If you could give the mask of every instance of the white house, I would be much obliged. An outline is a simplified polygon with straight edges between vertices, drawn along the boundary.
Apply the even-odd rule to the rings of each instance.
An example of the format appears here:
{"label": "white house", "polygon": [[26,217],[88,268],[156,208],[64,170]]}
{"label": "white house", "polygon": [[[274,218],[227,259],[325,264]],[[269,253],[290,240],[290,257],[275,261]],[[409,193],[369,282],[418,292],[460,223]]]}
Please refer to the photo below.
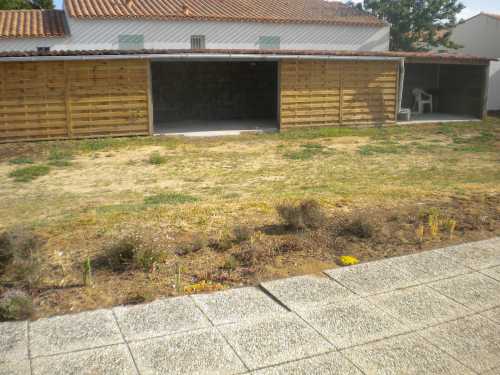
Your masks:
{"label": "white house", "polygon": [[[49,47],[53,50],[163,49],[190,49],[195,42],[199,48],[216,49],[243,49],[276,48],[292,50],[330,50],[385,51],[389,48],[389,25],[375,18],[348,7],[337,1],[311,0],[274,1],[260,0],[246,3],[236,0],[197,1],[193,0],[175,1],[153,0],[119,0],[109,1],[87,0],[65,0],[64,11],[44,11],[42,16],[36,12],[11,12],[11,17],[4,15],[3,28],[12,30],[14,25],[25,25],[34,22],[46,25],[45,30],[57,32],[40,33],[38,37],[28,35],[24,38],[0,39],[0,51],[24,51],[35,50],[39,47]],[[22,19],[13,19],[21,13]]]}
{"label": "white house", "polygon": [[[459,50],[464,53],[491,58],[500,58],[500,15],[481,13],[456,26],[452,33],[451,40],[463,47]],[[500,62],[492,62],[490,68],[490,76],[488,100],[488,110],[500,110]]]}

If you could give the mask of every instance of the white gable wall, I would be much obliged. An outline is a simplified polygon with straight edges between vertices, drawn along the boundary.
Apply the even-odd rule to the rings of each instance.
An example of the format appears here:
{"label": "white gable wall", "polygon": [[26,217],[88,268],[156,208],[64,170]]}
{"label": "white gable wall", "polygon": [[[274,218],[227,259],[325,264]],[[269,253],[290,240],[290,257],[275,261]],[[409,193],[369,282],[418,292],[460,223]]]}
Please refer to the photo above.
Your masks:
{"label": "white gable wall", "polygon": [[[456,43],[464,47],[458,51],[464,53],[492,58],[500,58],[500,21],[492,17],[485,15],[479,15],[459,25],[458,24],[452,35],[451,39]],[[500,62],[492,62],[490,68],[490,77],[488,99],[488,110],[500,110]]]}
{"label": "white gable wall", "polygon": [[41,39],[0,41],[0,51],[17,50],[32,50],[41,45],[51,46],[53,49],[68,50],[118,49],[118,41],[119,35],[144,35],[145,49],[190,49],[190,35],[206,35],[206,48],[213,49],[257,49],[259,36],[279,36],[281,40],[281,49],[314,50],[338,50],[383,51],[389,49],[389,27],[371,27],[307,24],[240,22],[188,21],[134,20],[84,20],[69,18],[67,20],[71,36],[65,39],[53,40],[49,38]]}
{"label": "white gable wall", "polygon": [[257,49],[259,36],[279,36],[281,40],[281,49],[322,50],[358,50],[375,51],[388,50],[389,44],[389,27],[361,27],[330,25],[258,23],[243,22],[185,21],[135,20],[78,20],[69,18],[68,22],[72,33],[71,48],[76,49],[118,49],[118,36],[122,34],[138,34],[144,36],[146,49],[190,49],[190,35],[206,35],[206,48],[213,49]]}

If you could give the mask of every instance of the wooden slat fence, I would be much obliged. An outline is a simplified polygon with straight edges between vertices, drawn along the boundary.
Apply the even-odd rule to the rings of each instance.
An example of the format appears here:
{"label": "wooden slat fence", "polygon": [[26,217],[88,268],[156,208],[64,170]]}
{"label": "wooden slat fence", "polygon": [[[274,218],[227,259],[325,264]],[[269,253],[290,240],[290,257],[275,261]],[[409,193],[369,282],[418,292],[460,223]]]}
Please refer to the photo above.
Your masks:
{"label": "wooden slat fence", "polygon": [[280,76],[280,110],[281,129],[287,129],[301,127],[306,127],[359,124],[395,123],[398,83],[398,62],[349,62],[288,60],[281,63]]}
{"label": "wooden slat fence", "polygon": [[16,62],[0,63],[0,142],[22,140],[65,138],[78,138],[119,135],[136,135],[149,134],[148,70],[150,65],[147,61],[129,60],[111,61],[53,62]]}

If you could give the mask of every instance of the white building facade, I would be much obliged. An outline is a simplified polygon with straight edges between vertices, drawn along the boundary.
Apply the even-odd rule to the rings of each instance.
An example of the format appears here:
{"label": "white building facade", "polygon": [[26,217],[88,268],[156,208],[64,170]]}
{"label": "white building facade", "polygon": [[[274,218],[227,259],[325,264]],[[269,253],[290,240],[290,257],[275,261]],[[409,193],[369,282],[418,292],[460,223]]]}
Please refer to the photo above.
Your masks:
{"label": "white building facade", "polygon": [[[460,52],[468,54],[490,58],[500,59],[500,15],[491,15],[482,13],[457,26],[453,31],[451,38],[453,41],[461,46]],[[500,110],[500,62],[492,62],[490,66],[490,77],[488,99],[488,110]]]}

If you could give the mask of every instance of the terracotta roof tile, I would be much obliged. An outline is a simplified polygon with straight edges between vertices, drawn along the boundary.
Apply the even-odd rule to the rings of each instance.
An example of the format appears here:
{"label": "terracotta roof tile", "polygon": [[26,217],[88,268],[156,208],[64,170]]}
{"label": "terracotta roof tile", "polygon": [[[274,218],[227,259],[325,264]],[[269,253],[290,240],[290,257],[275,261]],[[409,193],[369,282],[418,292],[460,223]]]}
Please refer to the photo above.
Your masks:
{"label": "terracotta roof tile", "polygon": [[65,0],[65,8],[69,16],[76,18],[130,18],[153,19],[182,19],[232,21],[247,21],[283,23],[287,22],[302,23],[326,23],[352,25],[384,26],[386,23],[373,16],[359,10],[349,7],[338,1],[312,0]]}
{"label": "terracotta roof tile", "polygon": [[47,37],[60,37],[65,35],[65,21],[64,12],[59,10],[9,10],[5,11],[0,11],[0,38],[24,38]]}

